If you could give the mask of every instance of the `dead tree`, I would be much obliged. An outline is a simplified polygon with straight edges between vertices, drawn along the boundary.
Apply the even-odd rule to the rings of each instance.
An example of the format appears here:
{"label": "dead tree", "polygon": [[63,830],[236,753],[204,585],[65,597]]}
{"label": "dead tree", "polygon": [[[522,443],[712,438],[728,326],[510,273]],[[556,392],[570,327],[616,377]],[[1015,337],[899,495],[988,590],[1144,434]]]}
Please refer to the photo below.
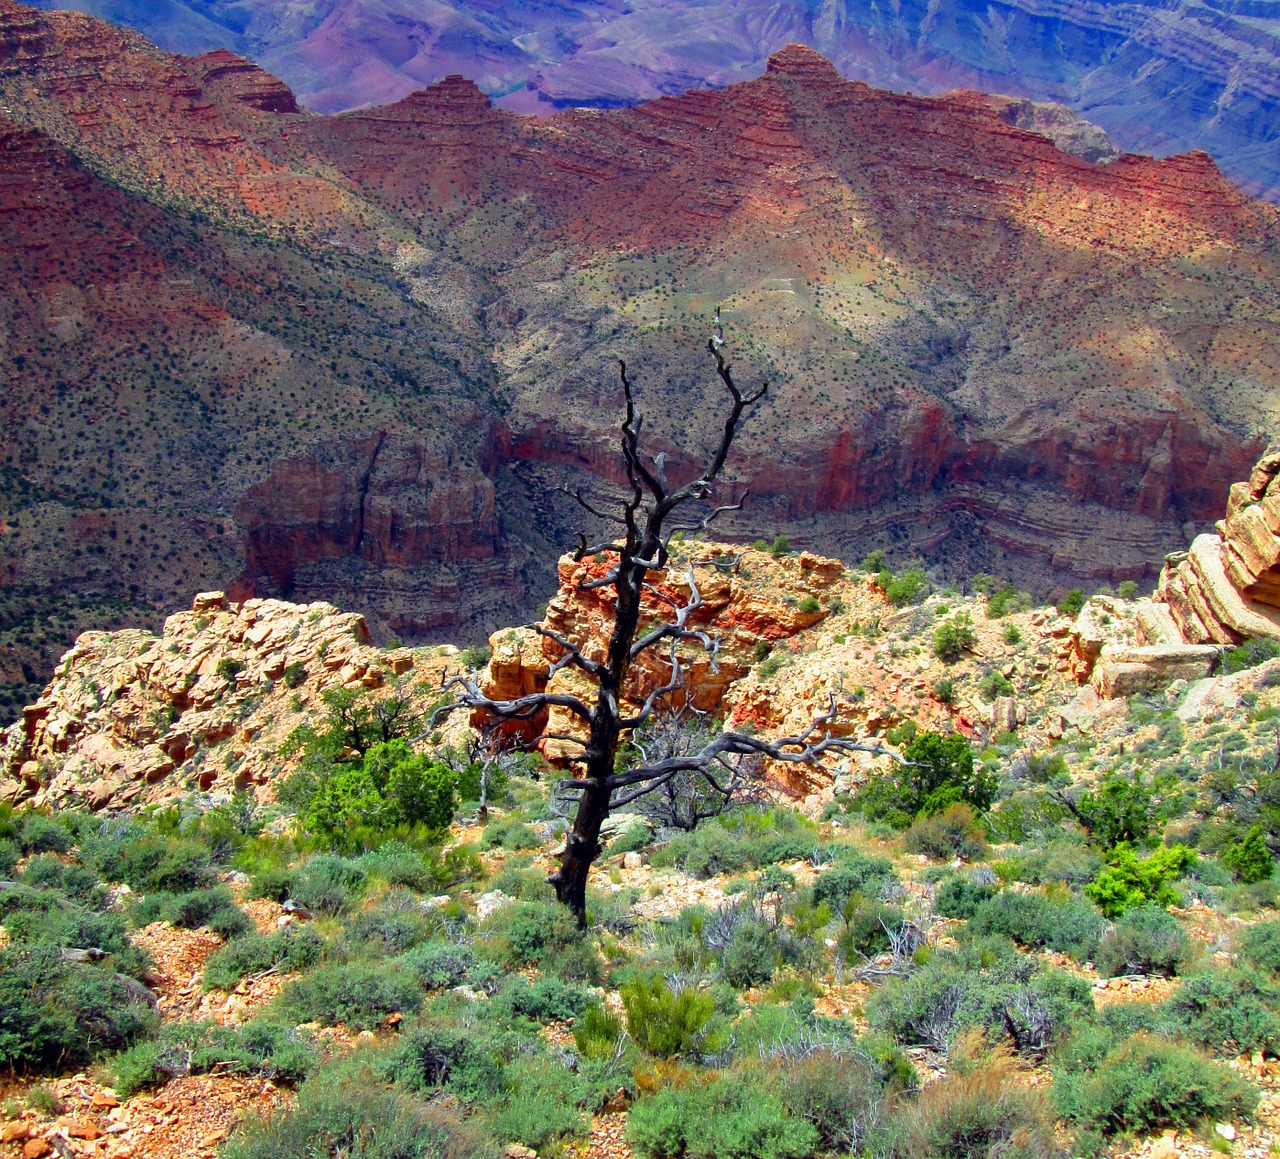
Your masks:
{"label": "dead tree", "polygon": [[[536,624],[532,628],[563,650],[550,675],[572,665],[597,687],[593,704],[569,693],[542,692],[503,702],[486,697],[472,674],[460,674],[446,683],[456,700],[436,713],[459,708],[479,710],[501,720],[526,720],[556,706],[582,721],[588,739],[564,736],[584,749],[576,761],[584,775],[557,787],[576,799],[576,812],[557,868],[548,878],[560,900],[585,924],[586,889],[590,868],[600,852],[599,831],[608,815],[692,771],[715,781],[716,769],[731,758],[764,758],[788,762],[815,762],[825,754],[861,751],[898,757],[882,745],[831,734],[838,711],[836,700],[802,734],[769,740],[733,731],[721,732],[696,752],[675,755],[615,772],[615,758],[624,739],[667,703],[685,681],[677,645],[694,644],[708,651],[714,663],[718,642],[691,624],[703,604],[692,563],[688,570],[689,600],[681,605],[663,594],[647,577],[666,571],[672,534],[701,534],[719,514],[740,510],[747,496],[699,515],[722,472],[739,426],[765,396],[767,384],[745,394],[737,385],[722,353],[723,337],[717,311],[715,331],[707,345],[730,401],[717,447],[696,479],[677,487],[669,482],[664,453],[650,457],[641,450],[641,421],[625,363],[618,363],[624,408],[620,442],[627,483],[621,498],[600,502],[572,492],[585,511],[618,529],[613,538],[592,545],[581,535],[576,559],[604,554],[612,563],[605,575],[582,582],[582,590],[610,588],[615,592],[613,627],[604,659],[593,659],[574,642]],[[664,646],[669,649],[670,679],[652,690],[635,712],[627,712],[621,699],[632,665],[641,655]],[[666,618],[641,632],[642,603],[645,595],[668,608]]]}

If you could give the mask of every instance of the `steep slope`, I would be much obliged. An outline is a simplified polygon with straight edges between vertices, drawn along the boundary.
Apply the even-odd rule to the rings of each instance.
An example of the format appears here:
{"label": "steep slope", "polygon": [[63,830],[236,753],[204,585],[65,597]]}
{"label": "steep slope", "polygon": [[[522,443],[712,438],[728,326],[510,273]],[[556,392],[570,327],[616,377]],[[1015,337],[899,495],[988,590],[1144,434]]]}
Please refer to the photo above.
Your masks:
{"label": "steep slope", "polygon": [[[1138,577],[1214,518],[1275,425],[1280,373],[1277,213],[1239,193],[1204,155],[1112,158],[1088,133],[999,97],[902,97],[845,81],[815,52],[789,47],[754,81],[623,110],[570,112],[546,121],[494,108],[474,84],[455,77],[391,105],[327,118],[304,112],[274,79],[227,53],[177,58],[81,15],[48,14],[0,0],[0,97],[9,125],[0,163],[0,253],[5,279],[3,540],[4,602],[8,682],[27,684],[79,626],[106,626],[122,598],[162,608],[193,586],[305,600],[331,598],[364,614],[378,637],[476,636],[529,610],[579,514],[553,488],[616,482],[614,357],[632,364],[654,442],[681,475],[715,431],[720,400],[703,350],[710,311],[722,302],[742,381],[772,380],[768,402],[742,433],[733,468],[754,499],[725,531],[749,538],[779,530],[814,548],[856,559],[877,542],[958,570],[999,570],[1046,591],[1076,576]],[[86,605],[67,622],[50,615],[68,589]]]}
{"label": "steep slope", "polygon": [[168,50],[192,53],[223,46],[248,55],[287,80],[308,107],[327,112],[392,100],[455,71],[474,78],[484,90],[514,109],[543,111],[574,106],[614,107],[699,87],[721,87],[757,75],[769,55],[791,42],[808,44],[832,59],[843,75],[888,88],[928,93],[963,87],[1066,103],[1109,131],[1124,148],[1162,154],[1203,147],[1250,192],[1280,197],[1280,64],[1280,10],[1272,0],[1230,4],[1013,0],[992,4],[968,0],[910,0],[887,7],[864,0],[827,0],[814,4],[713,3],[699,5],[601,0],[567,6],[537,2],[503,6],[472,0],[424,5],[397,0],[332,0],[289,8],[254,0],[222,9],[194,0],[39,0],[42,8],[74,7],[139,29]]}

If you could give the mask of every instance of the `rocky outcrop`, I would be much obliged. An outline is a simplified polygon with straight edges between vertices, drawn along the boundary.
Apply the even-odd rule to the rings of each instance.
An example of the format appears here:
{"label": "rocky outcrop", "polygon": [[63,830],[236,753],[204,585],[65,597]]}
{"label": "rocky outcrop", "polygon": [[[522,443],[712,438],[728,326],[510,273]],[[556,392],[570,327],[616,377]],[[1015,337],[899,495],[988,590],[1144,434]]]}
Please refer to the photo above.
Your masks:
{"label": "rocky outcrop", "polygon": [[1252,637],[1280,640],[1280,500],[1280,449],[1270,447],[1254,468],[1249,480],[1232,485],[1226,515],[1215,533],[1197,536],[1188,552],[1171,555],[1167,560],[1154,598],[1167,605],[1184,639],[1196,643],[1233,644]]}
{"label": "rocky outcrop", "polygon": [[116,809],[168,799],[195,791],[220,793],[273,784],[289,764],[276,750],[295,725],[324,717],[322,693],[335,688],[378,690],[408,673],[436,688],[455,650],[416,652],[406,649],[387,651],[371,647],[363,618],[322,603],[299,605],[256,598],[233,604],[221,591],[196,595],[191,610],[168,616],[161,636],[139,630],[85,633],[64,657],[44,693],[0,739],[0,799]]}
{"label": "rocky outcrop", "polygon": [[[686,686],[672,701],[715,715],[721,713],[727,690],[783,642],[821,622],[833,605],[842,606],[850,588],[841,562],[806,553],[778,558],[765,552],[712,543],[698,543],[675,553],[668,569],[653,581],[643,600],[641,631],[670,617],[672,607],[689,604],[692,594],[689,577],[691,566],[701,606],[688,620],[689,629],[706,632],[718,644],[714,656],[695,644],[682,644],[679,651]],[[604,661],[614,621],[608,588],[583,586],[607,573],[612,563],[607,555],[578,561],[566,554],[559,562],[560,586],[539,626],[573,643],[590,659]],[[570,692],[593,700],[593,686],[571,667],[549,672],[564,650],[550,638],[526,631],[499,631],[490,640],[494,652],[482,687],[494,699],[508,699],[542,690]],[[623,694],[636,707],[650,691],[670,680],[669,650],[658,647],[641,653],[632,667]],[[547,716],[532,722],[522,731],[526,742],[545,733],[583,735],[581,721],[560,708],[552,708]],[[538,745],[551,760],[567,760],[581,750],[570,742],[547,738]]]}

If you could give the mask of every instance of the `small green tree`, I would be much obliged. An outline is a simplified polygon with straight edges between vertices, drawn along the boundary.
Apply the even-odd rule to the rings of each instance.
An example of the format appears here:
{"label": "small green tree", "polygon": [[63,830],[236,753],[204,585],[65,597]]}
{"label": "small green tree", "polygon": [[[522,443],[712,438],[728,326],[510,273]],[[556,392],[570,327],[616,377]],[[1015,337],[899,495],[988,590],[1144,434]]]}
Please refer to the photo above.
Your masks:
{"label": "small green tree", "polygon": [[1130,909],[1149,904],[1166,906],[1177,901],[1177,895],[1171,885],[1195,860],[1195,852],[1183,845],[1162,846],[1145,859],[1139,859],[1129,845],[1121,844],[1115,848],[1111,864],[1103,868],[1094,882],[1085,886],[1084,892],[1111,918],[1117,918]]}
{"label": "small green tree", "polygon": [[935,655],[948,664],[957,662],[965,651],[971,650],[976,646],[977,640],[972,628],[970,617],[967,613],[960,613],[938,626],[935,631],[933,644]]}
{"label": "small green tree", "polygon": [[1220,861],[1241,883],[1250,884],[1270,878],[1274,868],[1273,859],[1265,841],[1261,826],[1255,824],[1249,828],[1242,840],[1229,846],[1221,855]]}
{"label": "small green tree", "polygon": [[918,817],[942,813],[955,803],[962,803],[980,811],[989,808],[994,799],[997,786],[995,775],[975,761],[967,741],[961,734],[917,733],[901,753],[907,764],[893,773],[874,778],[858,795],[856,802],[869,819],[885,821],[904,829]]}

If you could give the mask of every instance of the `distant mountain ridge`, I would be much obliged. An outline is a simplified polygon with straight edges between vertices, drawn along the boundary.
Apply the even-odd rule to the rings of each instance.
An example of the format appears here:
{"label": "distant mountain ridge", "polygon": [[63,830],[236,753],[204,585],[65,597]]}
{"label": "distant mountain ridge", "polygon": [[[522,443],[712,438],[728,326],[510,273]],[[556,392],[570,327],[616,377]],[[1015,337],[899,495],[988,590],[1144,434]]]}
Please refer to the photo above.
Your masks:
{"label": "distant mountain ridge", "polygon": [[756,76],[769,55],[791,42],[812,46],[832,61],[843,76],[893,90],[938,93],[960,87],[1064,103],[1107,131],[1121,148],[1158,155],[1204,148],[1247,193],[1280,201],[1280,0],[1195,0],[1191,3],[1094,0],[908,0],[888,6],[869,0],[720,0],[694,5],[658,0],[588,0],[568,6],[540,0],[512,5],[480,0],[323,0],[293,6],[258,0],[35,0],[40,9],[73,8],[138,29],[164,49],[192,55],[224,46],[247,56],[286,81],[306,107],[326,113],[394,100],[454,72],[467,76],[503,106],[527,112],[581,106],[616,107],[700,87],[719,87]]}
{"label": "distant mountain ridge", "polygon": [[606,489],[618,480],[616,357],[633,366],[652,441],[678,479],[714,434],[723,401],[705,349],[710,313],[721,304],[741,380],[772,384],[735,451],[726,500],[751,487],[750,506],[718,526],[726,538],[786,535],[797,545],[854,560],[879,545],[957,576],[988,570],[1046,594],[1095,578],[1138,578],[1214,520],[1280,419],[1280,211],[1242,195],[1202,152],[1156,159],[1115,152],[1068,115],[967,91],[936,99],[890,93],[842,79],[829,61],[801,45],[781,49],[751,81],[619,109],[535,118],[499,108],[459,76],[387,105],[327,117],[304,110],[278,79],[227,50],[181,58],[94,18],[0,2],[0,681],[14,706],[79,627],[153,617],[193,589],[338,602],[364,615],[378,638],[468,640],[531,613],[582,513],[557,488]]}

